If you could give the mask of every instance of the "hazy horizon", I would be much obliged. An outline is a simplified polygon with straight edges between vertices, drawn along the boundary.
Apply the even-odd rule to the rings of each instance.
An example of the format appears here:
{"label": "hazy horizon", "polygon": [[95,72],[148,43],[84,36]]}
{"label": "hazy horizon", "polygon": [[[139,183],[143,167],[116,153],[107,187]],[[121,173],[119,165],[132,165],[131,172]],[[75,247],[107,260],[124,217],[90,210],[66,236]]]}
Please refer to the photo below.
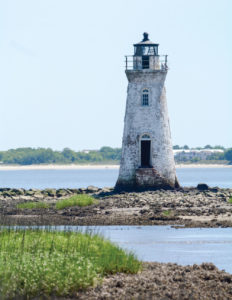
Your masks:
{"label": "hazy horizon", "polygon": [[1,85],[0,94],[1,115],[0,122],[0,151],[22,147],[40,147],[61,150],[66,147],[79,151],[85,149],[100,149],[103,145],[121,148],[126,100],[127,80],[125,75],[124,56],[133,54],[133,44],[141,41],[143,32],[147,31],[151,40],[160,44],[159,53],[168,55],[170,69],[167,76],[166,86],[169,115],[173,145],[187,145],[191,147],[203,147],[208,144],[213,145],[221,145],[227,148],[232,146],[232,126],[231,117],[232,107],[231,94],[232,39],[231,35],[232,21],[231,16],[232,2],[228,0],[185,1],[181,0],[144,0],[142,6],[139,0],[117,1],[73,1],[53,0],[47,1],[13,0],[0,3],[0,61],[1,65],[0,74]]}

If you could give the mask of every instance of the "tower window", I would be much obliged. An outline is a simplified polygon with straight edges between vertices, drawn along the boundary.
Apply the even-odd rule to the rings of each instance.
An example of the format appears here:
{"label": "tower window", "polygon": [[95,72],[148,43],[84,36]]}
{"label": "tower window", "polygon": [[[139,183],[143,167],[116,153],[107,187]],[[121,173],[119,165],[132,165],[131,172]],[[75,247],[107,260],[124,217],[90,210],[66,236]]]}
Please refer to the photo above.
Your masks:
{"label": "tower window", "polygon": [[148,106],[149,104],[149,90],[148,89],[144,89],[142,95],[142,106]]}

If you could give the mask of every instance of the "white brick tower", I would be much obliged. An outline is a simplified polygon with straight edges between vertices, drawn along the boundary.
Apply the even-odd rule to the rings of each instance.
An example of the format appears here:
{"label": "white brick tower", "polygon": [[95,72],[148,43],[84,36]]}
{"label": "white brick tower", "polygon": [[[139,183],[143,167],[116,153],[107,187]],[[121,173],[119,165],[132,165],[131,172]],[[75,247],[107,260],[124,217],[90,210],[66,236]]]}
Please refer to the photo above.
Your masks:
{"label": "white brick tower", "polygon": [[126,56],[126,74],[128,82],[126,110],[124,122],[124,129],[122,145],[122,155],[118,179],[115,188],[121,190],[131,190],[143,188],[174,188],[179,186],[176,176],[175,166],[172,146],[168,114],[165,87],[164,85],[168,69],[167,62],[167,55],[158,55],[158,44],[151,42],[148,38],[148,34],[144,32],[144,39],[139,43],[134,45],[134,56]]}

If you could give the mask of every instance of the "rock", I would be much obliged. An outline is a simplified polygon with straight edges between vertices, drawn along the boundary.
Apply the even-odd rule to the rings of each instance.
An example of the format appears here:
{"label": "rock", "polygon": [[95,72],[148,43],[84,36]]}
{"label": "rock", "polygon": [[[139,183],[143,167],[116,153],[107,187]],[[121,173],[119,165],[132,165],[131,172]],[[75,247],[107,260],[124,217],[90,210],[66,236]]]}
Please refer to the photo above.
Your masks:
{"label": "rock", "polygon": [[35,193],[35,191],[33,190],[26,190],[25,193],[26,196],[33,196]]}
{"label": "rock", "polygon": [[0,192],[8,191],[12,189],[9,188],[0,188]]}
{"label": "rock", "polygon": [[101,189],[101,192],[104,193],[110,193],[112,190],[109,188],[104,187],[104,188]]}
{"label": "rock", "polygon": [[9,191],[3,191],[2,193],[3,197],[12,197],[12,193]]}
{"label": "rock", "polygon": [[12,197],[24,195],[24,189],[1,189],[4,190],[0,192],[2,196],[3,195],[5,197]]}
{"label": "rock", "polygon": [[206,184],[204,183],[200,183],[197,185],[197,189],[203,191],[204,190],[208,190],[209,188],[210,187]]}
{"label": "rock", "polygon": [[69,189],[70,192],[74,194],[80,194],[80,190],[78,189]]}
{"label": "rock", "polygon": [[25,193],[24,189],[12,189],[12,192],[16,195],[24,195],[24,191]]}
{"label": "rock", "polygon": [[220,190],[219,189],[218,187],[214,187],[210,189],[211,192],[216,193]]}
{"label": "rock", "polygon": [[55,197],[56,195],[56,190],[54,189],[47,189],[49,188],[46,189],[42,192],[50,197]]}
{"label": "rock", "polygon": [[44,199],[44,195],[43,195],[40,193],[35,193],[34,195],[34,199],[39,200],[40,200]]}
{"label": "rock", "polygon": [[144,214],[149,212],[149,210],[145,209],[143,209],[139,211],[141,212],[139,213]]}
{"label": "rock", "polygon": [[58,197],[62,197],[67,195],[68,194],[67,190],[63,189],[58,189],[56,192],[56,196]]}
{"label": "rock", "polygon": [[99,188],[98,188],[94,186],[88,186],[86,190],[88,194],[89,193],[94,193],[99,191]]}

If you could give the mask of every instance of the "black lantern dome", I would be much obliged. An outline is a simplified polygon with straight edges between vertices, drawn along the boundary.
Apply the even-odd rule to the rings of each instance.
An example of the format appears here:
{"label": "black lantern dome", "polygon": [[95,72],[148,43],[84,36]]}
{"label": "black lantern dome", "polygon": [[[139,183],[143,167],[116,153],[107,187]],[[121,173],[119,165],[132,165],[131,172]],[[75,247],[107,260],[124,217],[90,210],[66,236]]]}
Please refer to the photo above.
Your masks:
{"label": "black lantern dome", "polygon": [[149,56],[153,55],[158,56],[158,48],[159,44],[151,42],[148,37],[148,33],[144,32],[143,35],[143,40],[140,42],[136,44],[134,44],[134,56]]}

